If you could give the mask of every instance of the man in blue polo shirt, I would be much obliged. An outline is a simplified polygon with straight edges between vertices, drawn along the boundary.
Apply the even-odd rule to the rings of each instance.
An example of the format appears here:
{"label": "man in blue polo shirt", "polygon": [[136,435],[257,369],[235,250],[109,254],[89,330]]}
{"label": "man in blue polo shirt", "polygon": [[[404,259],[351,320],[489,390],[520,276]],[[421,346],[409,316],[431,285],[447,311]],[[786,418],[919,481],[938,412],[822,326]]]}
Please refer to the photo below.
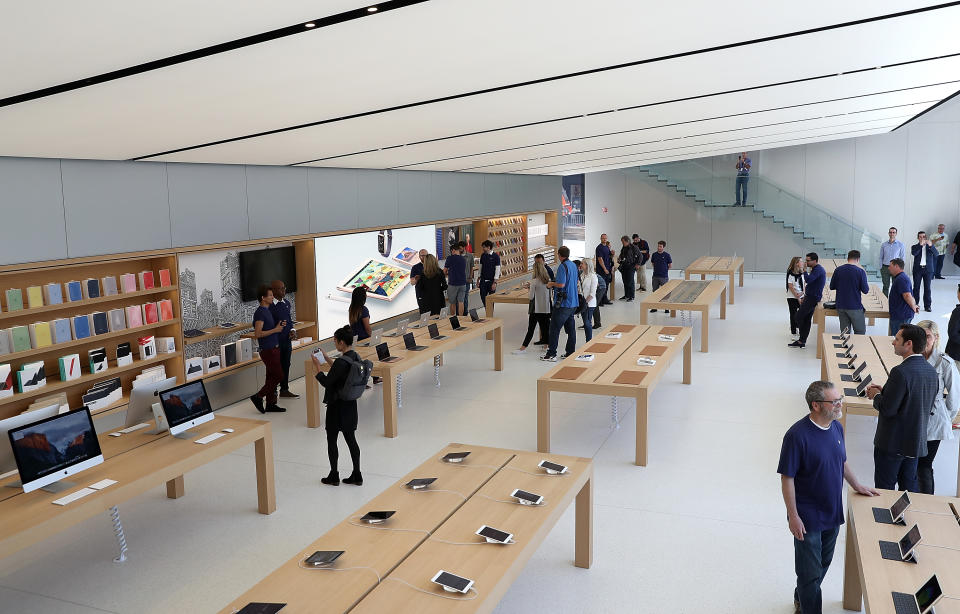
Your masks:
{"label": "man in blue polo shirt", "polygon": [[840,526],[844,521],[842,497],[844,479],[857,494],[869,496],[880,495],[877,491],[860,483],[847,463],[844,441],[844,430],[837,420],[841,418],[842,395],[831,382],[815,381],[809,385],[804,397],[810,412],[793,425],[784,436],[777,472],[781,475],[781,487],[786,509],[789,529],[794,538],[796,583],[794,598],[795,610],[804,614],[820,614],[822,607],[821,585],[831,562]]}
{"label": "man in blue polo shirt", "polygon": [[[666,242],[662,240],[657,242],[657,251],[652,254],[650,258],[653,267],[652,280],[652,291],[655,292],[663,285],[667,283],[670,268],[672,268],[672,258],[665,250]],[[650,309],[650,312],[656,312],[656,309]]]}
{"label": "man in blue polo shirt", "polygon": [[888,335],[895,336],[901,325],[911,323],[915,314],[920,311],[912,293],[912,282],[909,276],[904,271],[904,261],[898,257],[890,261],[888,266],[891,277],[891,284],[888,298],[889,310],[889,324]]}
{"label": "man in blue polo shirt", "polygon": [[[611,250],[607,243],[607,236],[604,232],[600,237],[600,242],[595,249],[596,272],[598,276],[602,277],[608,289],[613,277],[613,260]],[[606,291],[599,297],[598,307],[602,305],[610,305],[614,304],[610,300]]]}
{"label": "man in blue polo shirt", "polygon": [[570,251],[568,247],[562,246],[557,250],[560,260],[556,273],[556,280],[548,283],[546,287],[554,289],[554,308],[551,315],[549,334],[549,342],[547,351],[540,359],[552,362],[558,362],[557,352],[561,327],[567,334],[564,359],[574,352],[576,343],[576,328],[574,313],[579,305],[578,292],[578,275],[576,267],[569,259]]}
{"label": "man in blue polo shirt", "polygon": [[294,320],[292,314],[292,304],[285,298],[286,290],[285,283],[281,280],[274,280],[271,285],[274,298],[273,304],[269,308],[276,322],[286,322],[286,326],[277,334],[278,345],[280,352],[280,358],[283,375],[279,385],[280,389],[279,398],[299,398],[299,395],[289,390],[289,374],[292,352],[292,340],[298,336],[293,328]]}
{"label": "man in blue polo shirt", "polygon": [[836,307],[838,312],[841,331],[852,327],[854,334],[862,335],[866,333],[865,315],[860,294],[869,294],[869,287],[865,271],[858,265],[861,255],[858,250],[851,250],[847,256],[847,263],[836,268],[830,282],[830,289],[836,291]]}
{"label": "man in blue polo shirt", "polygon": [[459,244],[453,244],[450,249],[450,253],[445,260],[444,267],[444,271],[448,276],[448,284],[447,295],[450,306],[450,315],[464,315],[464,305],[466,297],[467,282],[466,261],[464,257],[460,255]]}
{"label": "man in blue polo shirt", "polygon": [[480,268],[478,285],[482,304],[486,306],[485,300],[487,295],[495,292],[501,271],[501,260],[499,255],[493,251],[493,242],[486,240],[481,243],[483,252],[480,257]]}
{"label": "man in blue polo shirt", "polygon": [[821,299],[826,280],[825,270],[818,262],[819,258],[817,253],[811,252],[805,256],[805,268],[810,270],[803,273],[804,279],[804,296],[797,313],[797,320],[799,324],[799,339],[788,345],[790,347],[804,348],[811,328],[814,311]]}

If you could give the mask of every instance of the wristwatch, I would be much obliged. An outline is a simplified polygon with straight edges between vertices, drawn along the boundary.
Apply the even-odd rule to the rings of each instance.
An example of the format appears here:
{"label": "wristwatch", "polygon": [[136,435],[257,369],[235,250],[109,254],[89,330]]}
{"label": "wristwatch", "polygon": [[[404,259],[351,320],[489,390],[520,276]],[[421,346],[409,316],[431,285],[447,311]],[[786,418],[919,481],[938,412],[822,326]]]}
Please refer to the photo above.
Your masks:
{"label": "wristwatch", "polygon": [[389,257],[392,249],[392,231],[390,228],[385,230],[381,230],[378,234],[378,249],[380,254],[385,257]]}

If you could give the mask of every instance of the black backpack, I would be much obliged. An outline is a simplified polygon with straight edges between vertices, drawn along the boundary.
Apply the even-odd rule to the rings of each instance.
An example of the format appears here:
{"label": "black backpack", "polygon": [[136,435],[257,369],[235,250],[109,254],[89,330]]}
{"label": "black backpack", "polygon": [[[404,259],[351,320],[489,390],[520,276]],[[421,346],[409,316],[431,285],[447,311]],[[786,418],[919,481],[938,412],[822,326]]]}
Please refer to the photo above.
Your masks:
{"label": "black backpack", "polygon": [[369,360],[355,358],[344,353],[340,358],[347,362],[349,366],[348,374],[338,395],[341,400],[356,400],[360,398],[365,390],[373,368],[373,363]]}

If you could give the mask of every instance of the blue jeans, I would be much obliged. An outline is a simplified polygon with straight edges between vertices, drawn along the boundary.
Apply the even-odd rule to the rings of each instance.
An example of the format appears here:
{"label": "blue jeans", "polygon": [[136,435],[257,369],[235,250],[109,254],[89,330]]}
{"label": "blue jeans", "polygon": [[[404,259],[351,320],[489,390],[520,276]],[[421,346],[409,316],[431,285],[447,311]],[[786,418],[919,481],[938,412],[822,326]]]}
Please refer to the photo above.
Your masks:
{"label": "blue jeans", "polygon": [[941,277],[942,273],[942,269],[945,255],[940,253],[937,257],[936,267],[934,273],[935,277],[937,278]]}
{"label": "blue jeans", "polygon": [[629,299],[635,299],[635,270],[633,266],[629,266],[621,269],[621,273],[622,277],[624,294],[622,298]]}
{"label": "blue jeans", "polygon": [[747,187],[749,176],[744,175],[742,176],[738,175],[736,178],[735,187],[735,204],[747,205]]}
{"label": "blue jeans", "polygon": [[559,342],[559,336],[561,327],[567,335],[565,353],[570,354],[574,352],[576,343],[576,326],[574,317],[575,307],[555,307],[551,315],[549,334],[549,343],[546,356],[556,356]]}
{"label": "blue jeans", "polygon": [[582,317],[585,331],[585,342],[588,342],[592,340],[593,332],[592,334],[593,326],[592,328],[593,313],[596,307],[585,307],[582,313]]}
{"label": "blue jeans", "polygon": [[494,283],[493,280],[488,280],[480,279],[478,281],[478,285],[481,301],[484,307],[486,306],[485,300],[487,295],[494,293],[494,290],[491,289],[492,284]]}
{"label": "blue jeans", "polygon": [[914,492],[918,492],[918,459],[890,453],[875,447],[874,451],[875,473],[874,483],[876,488]]}
{"label": "blue jeans", "polygon": [[821,584],[832,561],[836,542],[840,527],[830,529],[819,531],[808,531],[804,536],[804,541],[799,541],[794,538],[795,558],[795,569],[797,577],[797,586],[793,597],[800,603],[800,610],[802,614],[822,614],[822,605]]}
{"label": "blue jeans", "polygon": [[897,332],[902,324],[907,324],[911,323],[913,318],[905,320],[897,320],[892,318],[889,320],[888,335],[895,336]]}

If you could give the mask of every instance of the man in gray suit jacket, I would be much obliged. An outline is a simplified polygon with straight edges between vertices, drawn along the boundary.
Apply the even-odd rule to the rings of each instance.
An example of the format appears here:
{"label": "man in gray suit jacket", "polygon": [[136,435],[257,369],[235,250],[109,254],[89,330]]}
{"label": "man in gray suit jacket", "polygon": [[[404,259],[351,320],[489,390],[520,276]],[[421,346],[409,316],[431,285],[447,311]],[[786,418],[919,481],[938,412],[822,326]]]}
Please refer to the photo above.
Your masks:
{"label": "man in gray suit jacket", "polygon": [[922,353],[926,345],[926,332],[916,325],[905,324],[900,327],[893,341],[895,353],[903,358],[903,362],[892,369],[884,386],[872,385],[866,391],[879,415],[874,442],[875,488],[892,489],[899,484],[899,490],[918,492],[917,472],[918,458],[926,455],[927,423],[938,389],[938,373],[924,358]]}

